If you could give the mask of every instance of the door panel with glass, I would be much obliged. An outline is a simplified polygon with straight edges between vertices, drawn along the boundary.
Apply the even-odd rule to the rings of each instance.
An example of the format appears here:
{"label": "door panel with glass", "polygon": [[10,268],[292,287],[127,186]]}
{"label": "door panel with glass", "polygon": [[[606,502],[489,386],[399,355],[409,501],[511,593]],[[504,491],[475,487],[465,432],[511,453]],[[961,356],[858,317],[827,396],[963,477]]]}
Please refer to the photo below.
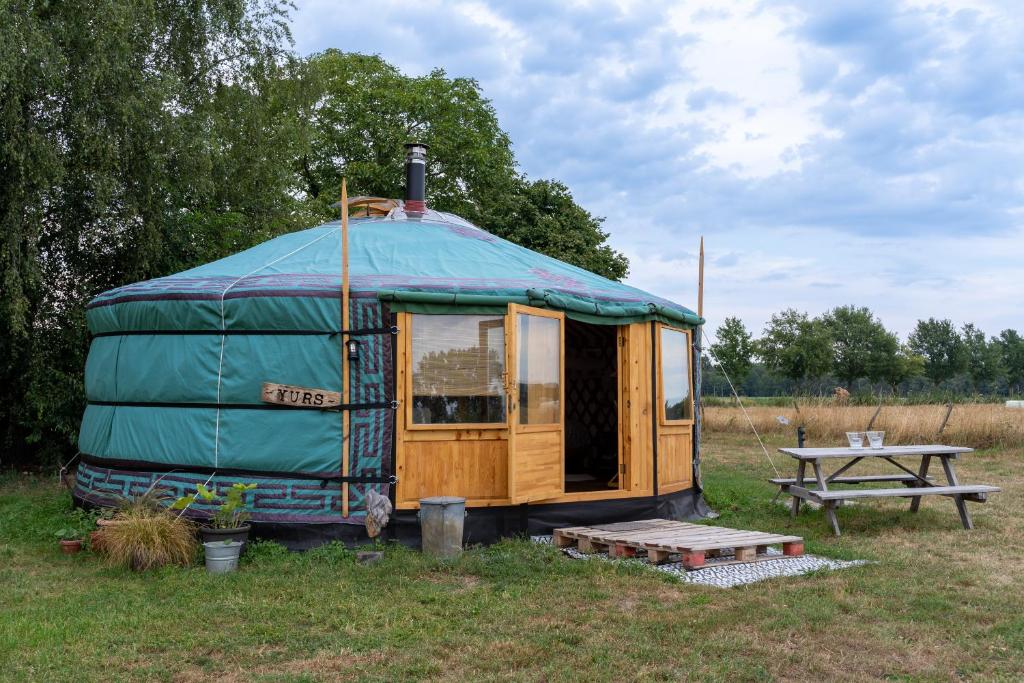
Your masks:
{"label": "door panel with glass", "polygon": [[564,489],[564,313],[511,304],[506,322],[507,378],[509,429],[509,460],[508,483],[511,503],[520,503],[560,496]]}

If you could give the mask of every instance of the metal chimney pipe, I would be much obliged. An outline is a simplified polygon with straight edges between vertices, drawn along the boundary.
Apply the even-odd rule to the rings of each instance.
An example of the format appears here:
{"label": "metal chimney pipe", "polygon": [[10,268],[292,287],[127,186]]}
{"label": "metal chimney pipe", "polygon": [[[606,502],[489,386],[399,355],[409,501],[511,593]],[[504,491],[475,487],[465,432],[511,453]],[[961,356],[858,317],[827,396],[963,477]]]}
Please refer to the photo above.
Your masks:
{"label": "metal chimney pipe", "polygon": [[426,210],[425,197],[425,177],[427,145],[420,143],[408,143],[405,145],[406,153],[405,165],[406,177],[405,211],[421,213]]}

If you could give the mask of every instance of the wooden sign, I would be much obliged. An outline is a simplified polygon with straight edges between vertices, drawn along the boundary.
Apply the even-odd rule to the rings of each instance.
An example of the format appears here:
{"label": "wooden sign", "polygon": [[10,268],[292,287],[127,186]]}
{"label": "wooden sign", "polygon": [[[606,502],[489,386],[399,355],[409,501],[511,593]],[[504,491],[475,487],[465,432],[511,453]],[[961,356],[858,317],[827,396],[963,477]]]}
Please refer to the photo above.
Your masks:
{"label": "wooden sign", "polygon": [[264,382],[262,389],[262,400],[268,403],[292,406],[323,408],[329,408],[337,406],[342,403],[341,393],[327,390],[266,382]]}

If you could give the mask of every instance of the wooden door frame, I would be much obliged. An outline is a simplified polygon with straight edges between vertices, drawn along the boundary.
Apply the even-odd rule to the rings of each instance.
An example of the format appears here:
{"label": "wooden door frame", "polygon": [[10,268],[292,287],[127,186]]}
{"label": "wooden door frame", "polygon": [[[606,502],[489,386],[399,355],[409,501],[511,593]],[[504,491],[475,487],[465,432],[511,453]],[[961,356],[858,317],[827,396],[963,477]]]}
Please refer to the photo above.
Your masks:
{"label": "wooden door frame", "polygon": [[[563,311],[538,308],[510,302],[506,316],[505,332],[506,336],[506,371],[507,375],[506,390],[507,394],[506,411],[508,426],[508,497],[512,504],[531,501],[528,493],[525,497],[517,491],[516,472],[517,434],[534,433],[556,431],[549,425],[520,425],[519,420],[521,409],[518,385],[519,374],[518,351],[519,333],[518,316],[522,314],[559,320],[559,418],[558,425],[561,464],[558,484],[559,496],[565,496],[564,468],[565,463],[565,315]],[[534,500],[552,498],[548,495],[542,495]]]}

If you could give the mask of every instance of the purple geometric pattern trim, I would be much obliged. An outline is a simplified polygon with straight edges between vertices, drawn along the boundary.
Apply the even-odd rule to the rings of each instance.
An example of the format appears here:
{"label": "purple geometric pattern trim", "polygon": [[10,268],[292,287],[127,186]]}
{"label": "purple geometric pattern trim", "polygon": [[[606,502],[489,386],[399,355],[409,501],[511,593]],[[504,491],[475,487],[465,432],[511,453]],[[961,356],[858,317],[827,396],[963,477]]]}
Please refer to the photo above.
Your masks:
{"label": "purple geometric pattern trim", "polygon": [[[244,494],[246,506],[255,522],[306,523],[363,523],[365,515],[362,510],[355,512],[347,519],[341,517],[341,484],[335,481],[322,486],[317,481],[251,476],[218,476],[213,477],[208,485],[222,492],[236,482],[255,483],[257,488]],[[98,505],[113,506],[119,498],[137,496],[155,484],[173,498],[194,493],[197,485],[207,482],[209,475],[184,472],[157,473],[140,470],[124,470],[100,467],[83,463],[77,468],[74,492],[78,498]],[[211,506],[197,502],[189,509],[188,516],[195,518],[207,518],[212,510]],[[362,500],[365,493],[363,485],[350,485],[350,496]],[[387,485],[378,485],[386,496]]]}

